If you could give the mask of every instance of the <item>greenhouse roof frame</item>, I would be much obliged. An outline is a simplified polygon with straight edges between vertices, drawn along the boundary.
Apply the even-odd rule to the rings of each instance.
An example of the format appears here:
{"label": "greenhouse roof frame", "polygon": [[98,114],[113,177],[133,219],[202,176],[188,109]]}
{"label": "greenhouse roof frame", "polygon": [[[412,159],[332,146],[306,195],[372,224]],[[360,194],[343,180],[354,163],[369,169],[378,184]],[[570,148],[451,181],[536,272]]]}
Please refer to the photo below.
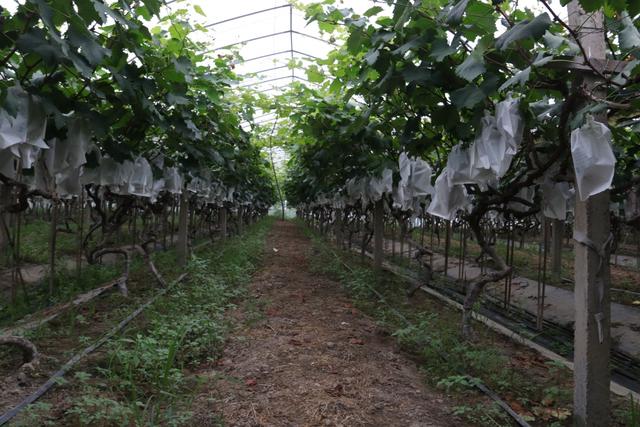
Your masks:
{"label": "greenhouse roof frame", "polygon": [[[280,5],[258,10],[251,12],[224,19],[205,25],[206,28],[214,28],[220,25],[271,12],[284,9],[289,9],[288,29],[259,35],[230,43],[225,44],[219,47],[214,47],[208,52],[215,52],[231,48],[235,46],[245,45],[262,40],[272,38],[279,36],[289,35],[288,39],[288,49],[281,49],[261,55],[254,56],[247,59],[240,59],[235,64],[245,64],[263,59],[280,55],[288,55],[288,61],[294,61],[298,57],[316,60],[320,57],[301,51],[294,44],[294,35],[303,37],[324,43],[331,46],[338,46],[335,42],[323,39],[323,38],[294,29],[293,20],[293,13],[294,5],[290,3]],[[280,65],[274,64],[274,67],[263,67],[254,71],[248,71],[240,74],[238,76],[252,78],[251,82],[243,84],[239,83],[235,87],[245,88],[282,80],[290,79],[290,83],[299,80],[311,83],[306,78],[296,75],[295,68],[291,68],[291,74],[287,76],[276,76],[270,77],[264,73],[291,67],[288,65]],[[260,93],[268,92],[272,90],[280,90],[287,86],[281,86],[277,87],[273,86],[272,88],[259,90]],[[260,77],[269,77],[265,80],[260,80]]]}

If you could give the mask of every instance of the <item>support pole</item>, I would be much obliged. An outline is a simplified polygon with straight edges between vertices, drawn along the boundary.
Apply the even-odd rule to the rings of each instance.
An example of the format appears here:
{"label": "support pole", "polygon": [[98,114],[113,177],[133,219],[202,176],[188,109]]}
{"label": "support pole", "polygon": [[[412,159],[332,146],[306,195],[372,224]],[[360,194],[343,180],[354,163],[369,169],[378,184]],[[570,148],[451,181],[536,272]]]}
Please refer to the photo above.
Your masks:
{"label": "support pole", "polygon": [[178,234],[177,248],[178,262],[179,266],[185,266],[188,258],[188,233],[189,207],[187,190],[185,188],[180,196]]}
{"label": "support pole", "polygon": [[219,214],[220,228],[221,238],[223,241],[226,240],[227,236],[227,209],[225,205],[221,206],[219,210]]}
{"label": "support pole", "polygon": [[52,299],[53,297],[55,285],[56,263],[56,251],[57,229],[59,202],[55,197],[51,202],[51,220],[50,227],[49,250],[49,298]]}
{"label": "support pole", "polygon": [[335,214],[336,216],[334,224],[335,228],[334,233],[335,233],[336,243],[339,249],[342,249],[343,245],[344,238],[343,233],[343,209],[336,209]]}
{"label": "support pole", "polygon": [[84,231],[84,220],[85,214],[84,207],[85,203],[84,194],[84,188],[82,188],[78,199],[78,219],[77,248],[78,252],[76,256],[76,275],[79,282],[81,276],[82,270],[82,245],[84,237],[83,235]]}
{"label": "support pole", "polygon": [[451,221],[446,219],[445,224],[446,228],[445,249],[444,271],[445,278],[446,277],[448,276],[448,268],[449,254],[451,235]]}
{"label": "support pole", "polygon": [[244,231],[244,209],[242,205],[240,205],[237,212],[238,216],[238,235],[242,235]]}
{"label": "support pole", "polygon": [[562,267],[561,263],[562,259],[562,242],[564,227],[564,221],[558,219],[554,219],[552,223],[552,261],[551,266],[552,276],[556,279],[560,279]]}
{"label": "support pole", "polygon": [[[610,301],[609,252],[605,246],[610,234],[609,201],[609,192],[605,191],[582,202],[577,198],[575,207],[574,238],[583,241],[575,245],[575,308],[574,369],[574,423],[578,426],[603,426],[610,424],[610,369],[609,365],[610,353]],[[578,34],[579,39],[590,58],[606,60],[602,12],[585,13],[577,0],[573,0],[567,7],[570,25]],[[598,88],[599,83],[595,75],[585,75],[582,80],[577,82],[576,87],[581,83],[586,91],[598,97],[605,97]],[[591,243],[595,248],[604,249],[605,259],[584,243]],[[606,112],[593,117],[601,121],[606,120]]]}
{"label": "support pole", "polygon": [[376,271],[380,271],[382,267],[383,257],[383,244],[384,222],[384,210],[383,199],[376,201],[374,208],[374,267]]}

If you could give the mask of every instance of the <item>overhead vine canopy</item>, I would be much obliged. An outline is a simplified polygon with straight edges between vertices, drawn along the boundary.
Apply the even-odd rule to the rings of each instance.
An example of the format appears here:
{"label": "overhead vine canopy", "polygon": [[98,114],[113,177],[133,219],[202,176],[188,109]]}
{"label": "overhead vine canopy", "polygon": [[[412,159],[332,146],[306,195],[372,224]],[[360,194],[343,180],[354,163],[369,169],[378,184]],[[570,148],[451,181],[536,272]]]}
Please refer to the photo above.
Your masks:
{"label": "overhead vine canopy", "polygon": [[[329,0],[307,6],[307,17],[345,42],[308,71],[309,78],[322,86],[319,90],[301,86],[279,98],[280,104],[296,106],[285,111],[293,125],[283,141],[294,141],[286,186],[287,199],[305,210],[355,212],[356,216],[370,212],[377,201],[383,200],[387,211],[399,217],[431,215],[452,221],[456,217],[468,223],[481,247],[494,261],[499,271],[472,282],[467,295],[465,321],[484,285],[510,275],[510,269],[487,242],[481,224],[487,221],[511,221],[544,216],[564,220],[576,197],[583,200],[610,188],[613,200],[623,205],[632,187],[638,182],[640,117],[638,92],[640,81],[640,35],[636,16],[640,11],[637,3],[588,1],[580,2],[586,14],[603,9],[603,28],[576,27],[564,11],[565,1],[560,4],[544,1],[525,3],[469,0],[453,1],[408,1],[381,2],[360,15]],[[593,55],[583,39],[595,30],[605,43],[606,53]],[[633,222],[637,215],[628,203],[621,220]],[[584,84],[585,79],[598,79],[595,87]]]}
{"label": "overhead vine canopy", "polygon": [[[164,287],[144,245],[154,241],[162,228],[165,242],[178,232],[178,263],[185,265],[190,241],[205,227],[211,237],[228,237],[227,221],[235,222],[234,233],[267,211],[279,198],[297,208],[300,216],[319,220],[321,232],[330,223],[340,234],[345,223],[363,236],[362,253],[375,233],[374,266],[381,267],[385,219],[400,223],[404,235],[410,223],[453,221],[471,230],[481,251],[494,265],[466,285],[462,334],[470,337],[472,309],[487,284],[510,278],[513,270],[489,241],[488,230],[572,219],[569,211],[581,212],[583,221],[575,221],[576,280],[592,298],[583,305],[587,345],[608,343],[608,253],[621,226],[640,227],[640,3],[636,0],[548,0],[509,2],[498,0],[371,0],[366,11],[356,11],[335,0],[277,5],[259,12],[284,11],[285,29],[237,37],[223,26],[254,13],[207,23],[196,22],[191,14],[206,15],[200,5],[178,0],[25,0],[0,9],[0,246],[19,242],[20,215],[38,202],[50,209],[49,299],[54,296],[57,208],[77,209],[78,278],[83,257],[92,265],[108,252],[127,259],[123,282],[127,279],[129,255],[113,236],[129,221],[133,247],[142,233],[146,242],[136,247]],[[280,37],[283,49],[243,56],[241,47],[271,37]],[[275,146],[291,155],[282,192],[273,154]],[[323,46],[311,52],[298,52],[293,37],[307,37]],[[308,34],[292,22],[300,10],[321,34]],[[82,227],[87,207],[93,221],[85,235]],[[13,268],[19,271],[19,251],[11,246]],[[270,64],[248,72],[245,65],[263,60]],[[137,233],[137,215],[143,216],[144,232]],[[5,214],[15,214],[13,226],[5,224]],[[578,361],[575,369],[598,371]],[[608,395],[608,376],[598,383]],[[576,357],[594,349],[577,348]]]}
{"label": "overhead vine canopy", "polygon": [[[629,5],[629,13],[624,3],[583,2],[587,12],[605,6],[605,37],[607,41],[609,65],[591,59],[558,9],[545,1],[536,2],[541,12],[535,13],[527,8],[513,8],[510,3],[472,1],[446,2],[440,1],[394,2],[391,16],[385,15],[383,7],[373,6],[361,16],[328,1],[308,6],[309,19],[322,22],[327,31],[345,31],[346,43],[319,63],[330,71],[318,81],[323,81],[323,90],[302,89],[287,101],[302,100],[292,117],[298,128],[315,137],[301,147],[296,168],[305,168],[306,183],[297,185],[301,192],[314,192],[305,184],[311,181],[319,182],[317,191],[333,192],[349,178],[381,174],[403,152],[428,159],[438,174],[447,164],[448,154],[454,146],[469,147],[485,128],[486,117],[495,115],[498,102],[509,97],[516,100],[525,131],[520,148],[498,185],[486,192],[470,181],[466,189],[491,205],[503,203],[553,168],[555,177],[568,177],[571,164],[569,132],[584,125],[588,114],[606,111],[618,159],[614,183],[629,183],[637,166],[638,146],[638,51],[640,44],[637,26],[632,17],[638,13],[637,5]],[[595,94],[572,83],[571,75],[590,73],[603,77],[602,93]]]}
{"label": "overhead vine canopy", "polygon": [[[40,150],[46,151],[52,140],[59,140],[49,175],[54,178],[48,185],[40,184],[40,191],[77,193],[78,188],[62,189],[61,183],[71,174],[78,174],[80,165],[87,171],[97,168],[105,156],[119,164],[142,157],[150,161],[156,177],[162,177],[167,166],[179,167],[180,173],[214,179],[222,188],[235,189],[242,200],[259,199],[266,205],[270,204],[272,195],[264,164],[257,149],[249,141],[249,135],[240,129],[242,108],[230,95],[230,86],[237,79],[231,68],[230,58],[209,53],[209,47],[191,37],[197,30],[190,22],[187,9],[177,9],[174,13],[157,0],[108,2],[99,0],[83,1],[53,1],[35,0],[19,4],[14,11],[1,10],[0,63],[0,97],[3,119],[0,143],[3,179],[15,179],[18,173],[32,174],[31,167]],[[64,162],[64,151],[80,150],[77,160]],[[148,177],[144,194],[149,195],[163,188],[153,189],[153,178]],[[84,183],[93,183],[90,177]]]}

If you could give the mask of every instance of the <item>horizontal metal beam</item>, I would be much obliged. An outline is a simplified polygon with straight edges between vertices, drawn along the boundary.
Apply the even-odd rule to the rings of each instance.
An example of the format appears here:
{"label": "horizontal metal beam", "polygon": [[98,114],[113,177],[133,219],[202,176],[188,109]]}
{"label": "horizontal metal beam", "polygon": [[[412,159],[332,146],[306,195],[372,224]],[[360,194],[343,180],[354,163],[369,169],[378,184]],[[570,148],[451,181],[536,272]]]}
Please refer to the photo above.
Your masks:
{"label": "horizontal metal beam", "polygon": [[330,41],[308,34],[294,30],[291,30],[292,33],[295,34],[299,35],[312,39],[319,41],[335,46],[337,46],[338,45]]}
{"label": "horizontal metal beam", "polygon": [[256,93],[262,93],[267,92],[272,90],[276,91],[277,90],[281,90],[289,88],[289,86],[285,85],[282,86],[274,87],[266,89],[256,91]]}
{"label": "horizontal metal beam", "polygon": [[253,120],[257,120],[262,118],[265,117],[272,115],[277,114],[276,112],[269,112],[271,113],[264,114],[254,117],[253,116]]}
{"label": "horizontal metal beam", "polygon": [[253,74],[258,74],[270,71],[272,71],[285,68],[289,68],[289,66],[287,65],[282,65],[284,66],[279,66],[261,70],[253,72],[248,72],[241,75],[239,76],[245,76]]}
{"label": "horizontal metal beam", "polygon": [[233,46],[259,40],[277,36],[291,33],[290,29],[284,31],[278,32],[265,35],[252,38],[237,42],[226,45],[225,46],[217,47],[207,52],[213,52],[219,50],[226,49]]}
{"label": "horizontal metal beam", "polygon": [[317,59],[315,60],[322,59],[318,57],[307,53],[306,53],[296,50],[291,51],[294,53],[300,54],[300,55],[315,59]]}
{"label": "horizontal metal beam", "polygon": [[287,76],[286,76],[275,78],[265,80],[261,81],[257,81],[252,83],[241,85],[235,86],[238,87],[245,87],[257,85],[271,82],[286,79],[294,79],[295,77],[296,76],[289,75]]}
{"label": "horizontal metal beam", "polygon": [[278,77],[271,79],[259,81],[240,86],[235,86],[238,87],[245,87],[263,84],[263,83],[267,83],[274,82],[278,80],[290,79],[295,80],[295,79],[300,80],[304,82],[316,84],[318,83],[311,82],[307,79],[306,78],[294,75],[290,75],[292,76],[286,76]]}
{"label": "horizontal metal beam", "polygon": [[230,47],[263,39],[273,37],[280,35],[289,34],[295,34],[299,35],[323,42],[333,46],[338,46],[334,43],[315,36],[294,30],[285,30],[283,31],[269,34],[252,38],[237,42],[232,43],[221,47],[216,47],[208,52],[212,52],[218,50],[226,49]]}
{"label": "horizontal metal beam", "polygon": [[287,54],[291,52],[291,49],[281,51],[267,54],[254,57],[244,60],[237,62],[236,63],[236,64],[240,64],[250,62],[256,60],[263,59],[269,57],[278,55],[283,54]]}
{"label": "horizontal metal beam", "polygon": [[240,19],[259,14],[279,9],[286,8],[292,8],[292,4],[286,4],[277,6],[248,13],[246,14],[240,15],[220,21],[212,23],[205,25],[205,27],[212,27],[224,23],[229,22]]}
{"label": "horizontal metal beam", "polygon": [[241,122],[241,125],[245,124],[250,125],[252,124],[257,126],[265,123],[269,123],[279,119],[282,117],[275,117],[270,119],[269,119],[258,122],[249,122],[247,121]]}
{"label": "horizontal metal beam", "polygon": [[240,61],[234,63],[237,64],[241,64],[269,57],[274,56],[285,54],[294,53],[303,56],[315,59],[322,59],[318,57],[301,51],[288,49],[289,50],[285,50],[271,53],[254,57]]}
{"label": "horizontal metal beam", "polygon": [[280,117],[274,117],[276,118],[269,119],[262,121],[254,123],[252,123],[256,126],[267,123],[272,123],[270,122],[276,121],[280,119]]}

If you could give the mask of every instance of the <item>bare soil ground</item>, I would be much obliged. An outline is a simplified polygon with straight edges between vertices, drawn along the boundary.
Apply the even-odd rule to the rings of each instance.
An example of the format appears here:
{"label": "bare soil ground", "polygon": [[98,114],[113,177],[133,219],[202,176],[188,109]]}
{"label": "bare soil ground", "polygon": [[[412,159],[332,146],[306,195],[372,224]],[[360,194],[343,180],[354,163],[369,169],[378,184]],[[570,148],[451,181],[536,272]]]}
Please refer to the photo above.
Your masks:
{"label": "bare soil ground", "polygon": [[[261,426],[311,426],[320,425],[343,426],[460,426],[466,423],[450,414],[452,404],[441,393],[427,388],[414,362],[397,348],[392,338],[383,334],[372,320],[354,308],[338,283],[317,275],[310,270],[309,259],[314,256],[311,242],[296,225],[290,222],[277,222],[268,239],[264,266],[256,275],[250,288],[254,302],[237,309],[232,315],[241,321],[220,360],[202,368],[198,375],[210,379],[194,401],[194,425]],[[261,309],[260,319],[256,317],[256,305]]]}

